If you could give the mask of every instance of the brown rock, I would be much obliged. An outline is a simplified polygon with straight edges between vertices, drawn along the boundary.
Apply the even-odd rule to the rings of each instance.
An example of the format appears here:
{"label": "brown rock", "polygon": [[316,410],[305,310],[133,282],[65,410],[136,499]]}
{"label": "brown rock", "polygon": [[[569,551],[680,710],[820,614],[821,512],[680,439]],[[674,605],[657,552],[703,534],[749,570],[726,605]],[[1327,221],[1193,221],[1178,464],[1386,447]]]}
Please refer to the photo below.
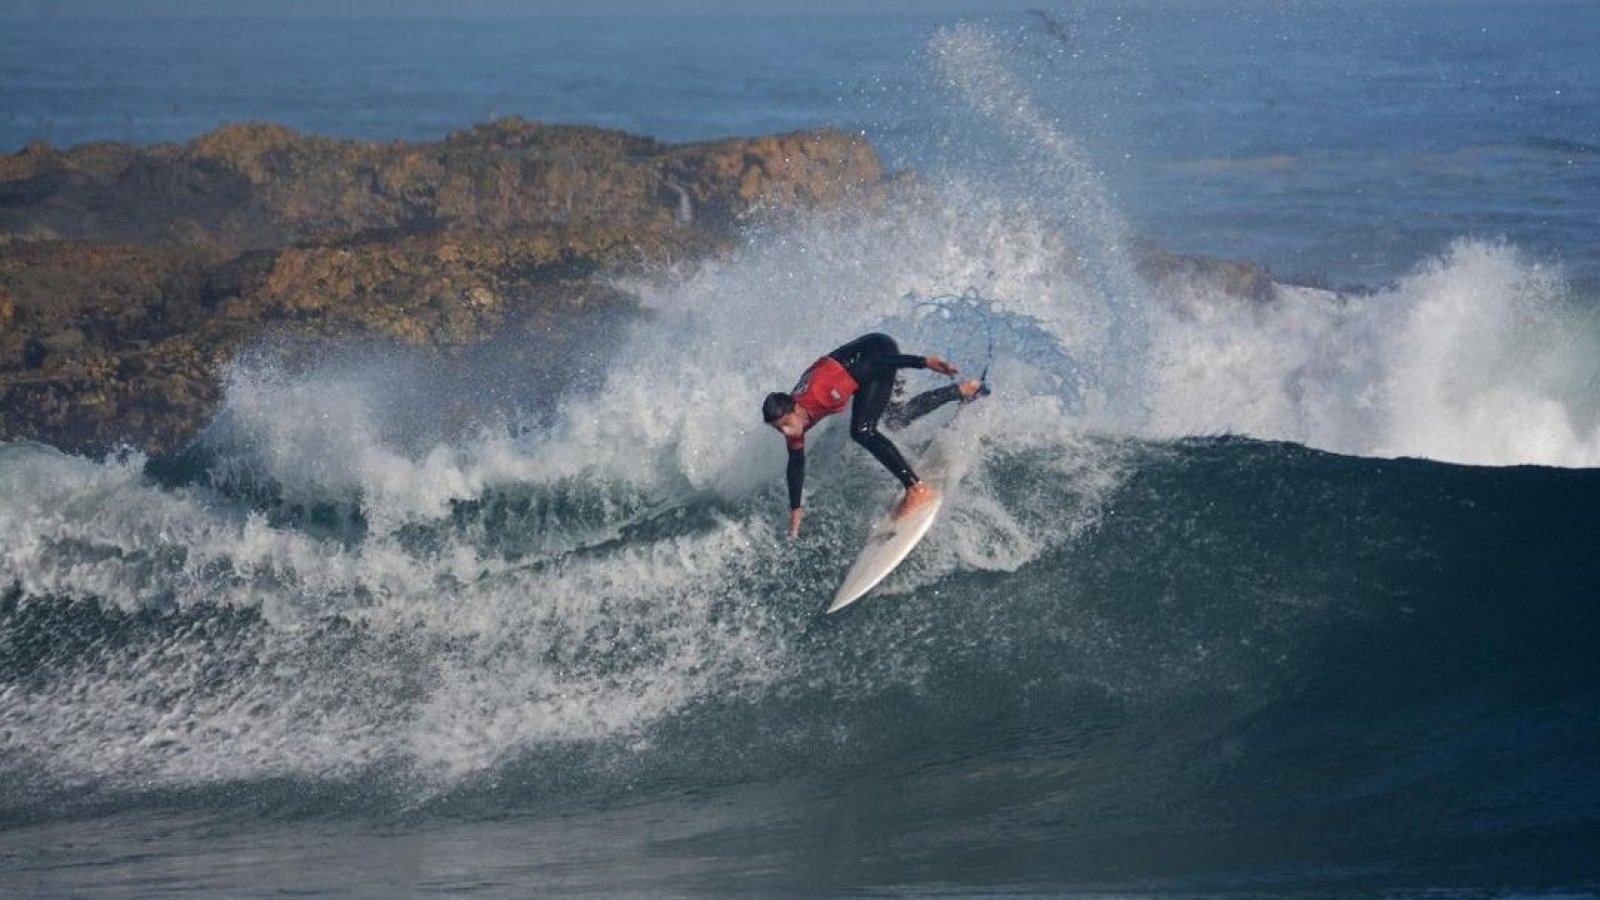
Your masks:
{"label": "brown rock", "polygon": [[437,144],[370,144],[303,136],[276,125],[228,126],[184,146],[87,145],[62,152],[41,143],[0,159],[0,439],[30,436],[74,450],[104,450],[125,442],[156,452],[180,448],[208,421],[219,395],[218,371],[241,349],[269,338],[287,354],[331,340],[391,342],[453,353],[515,333],[557,338],[634,309],[633,300],[595,277],[644,270],[655,260],[690,260],[730,246],[735,222],[750,214],[841,202],[868,193],[881,182],[882,170],[864,139],[828,132],[674,146],[614,132],[504,120],[459,132]]}
{"label": "brown rock", "polygon": [[70,356],[82,350],[86,344],[86,340],[82,332],[78,329],[69,327],[55,332],[41,339],[40,343],[47,354],[63,356]]}
{"label": "brown rock", "polygon": [[710,217],[688,217],[702,227],[724,229],[752,204],[833,202],[845,191],[878,184],[882,168],[864,139],[828,131],[749,140],[730,140],[675,146],[616,132],[505,119],[453,134],[441,143],[364,143],[300,135],[279,125],[229,125],[179,148],[170,144],[148,150],[96,144],[62,153],[38,147],[0,161],[0,233],[23,235],[44,231],[70,239],[205,246],[232,252],[367,231],[454,228],[505,230],[558,224],[637,232],[684,222],[682,200],[710,209]]}
{"label": "brown rock", "polygon": [[1250,262],[1180,255],[1169,252],[1154,242],[1145,241],[1136,246],[1135,263],[1140,274],[1153,283],[1190,286],[1208,284],[1225,294],[1255,303],[1268,303],[1277,300],[1276,286],[1269,270]]}

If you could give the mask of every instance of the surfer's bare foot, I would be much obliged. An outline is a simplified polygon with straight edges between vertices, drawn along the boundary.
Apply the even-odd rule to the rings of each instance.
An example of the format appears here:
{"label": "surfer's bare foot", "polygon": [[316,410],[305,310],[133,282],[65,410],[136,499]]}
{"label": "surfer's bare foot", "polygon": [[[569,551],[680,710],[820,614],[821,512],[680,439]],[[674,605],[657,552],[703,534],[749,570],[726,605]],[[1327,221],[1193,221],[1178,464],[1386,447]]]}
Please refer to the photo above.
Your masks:
{"label": "surfer's bare foot", "polygon": [[896,512],[896,518],[904,517],[938,495],[937,490],[923,482],[917,482],[909,487],[902,502]]}

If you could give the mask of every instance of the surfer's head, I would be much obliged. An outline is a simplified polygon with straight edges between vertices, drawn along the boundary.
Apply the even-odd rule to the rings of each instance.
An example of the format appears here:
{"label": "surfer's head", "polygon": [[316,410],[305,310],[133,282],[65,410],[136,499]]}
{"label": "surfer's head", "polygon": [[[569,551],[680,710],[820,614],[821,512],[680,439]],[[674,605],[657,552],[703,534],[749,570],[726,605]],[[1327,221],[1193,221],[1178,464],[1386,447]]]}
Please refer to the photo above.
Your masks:
{"label": "surfer's head", "polygon": [[767,424],[791,439],[799,438],[804,434],[807,424],[806,414],[803,408],[799,407],[791,395],[779,391],[768,395],[763,404],[763,418]]}
{"label": "surfer's head", "polygon": [[770,425],[794,410],[796,406],[794,398],[789,394],[782,392],[773,392],[766,396],[762,406],[762,413],[764,421]]}

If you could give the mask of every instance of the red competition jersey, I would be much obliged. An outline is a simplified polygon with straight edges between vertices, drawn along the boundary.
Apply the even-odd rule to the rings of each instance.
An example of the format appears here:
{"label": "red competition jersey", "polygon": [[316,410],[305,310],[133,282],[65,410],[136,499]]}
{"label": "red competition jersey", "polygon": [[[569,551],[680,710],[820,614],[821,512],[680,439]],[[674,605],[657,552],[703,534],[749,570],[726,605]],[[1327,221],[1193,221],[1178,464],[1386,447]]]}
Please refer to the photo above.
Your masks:
{"label": "red competition jersey", "polygon": [[[823,357],[807,369],[791,392],[797,406],[804,408],[810,416],[804,430],[808,430],[823,418],[841,411],[847,406],[859,387],[856,381],[840,363],[830,357]],[[804,431],[801,436],[787,439],[789,450],[800,450],[804,448]]]}

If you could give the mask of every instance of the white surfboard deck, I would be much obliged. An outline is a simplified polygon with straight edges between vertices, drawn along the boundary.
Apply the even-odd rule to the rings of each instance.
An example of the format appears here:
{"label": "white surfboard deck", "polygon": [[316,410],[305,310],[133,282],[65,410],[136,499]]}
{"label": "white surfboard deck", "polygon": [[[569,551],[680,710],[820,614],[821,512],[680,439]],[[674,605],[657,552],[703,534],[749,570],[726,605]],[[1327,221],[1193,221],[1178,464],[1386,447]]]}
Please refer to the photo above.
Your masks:
{"label": "white surfboard deck", "polygon": [[903,518],[895,519],[893,508],[873,526],[864,548],[849,571],[825,612],[832,613],[847,607],[861,598],[886,577],[904,560],[923,538],[935,520],[944,498],[943,486],[939,486],[940,493]]}

